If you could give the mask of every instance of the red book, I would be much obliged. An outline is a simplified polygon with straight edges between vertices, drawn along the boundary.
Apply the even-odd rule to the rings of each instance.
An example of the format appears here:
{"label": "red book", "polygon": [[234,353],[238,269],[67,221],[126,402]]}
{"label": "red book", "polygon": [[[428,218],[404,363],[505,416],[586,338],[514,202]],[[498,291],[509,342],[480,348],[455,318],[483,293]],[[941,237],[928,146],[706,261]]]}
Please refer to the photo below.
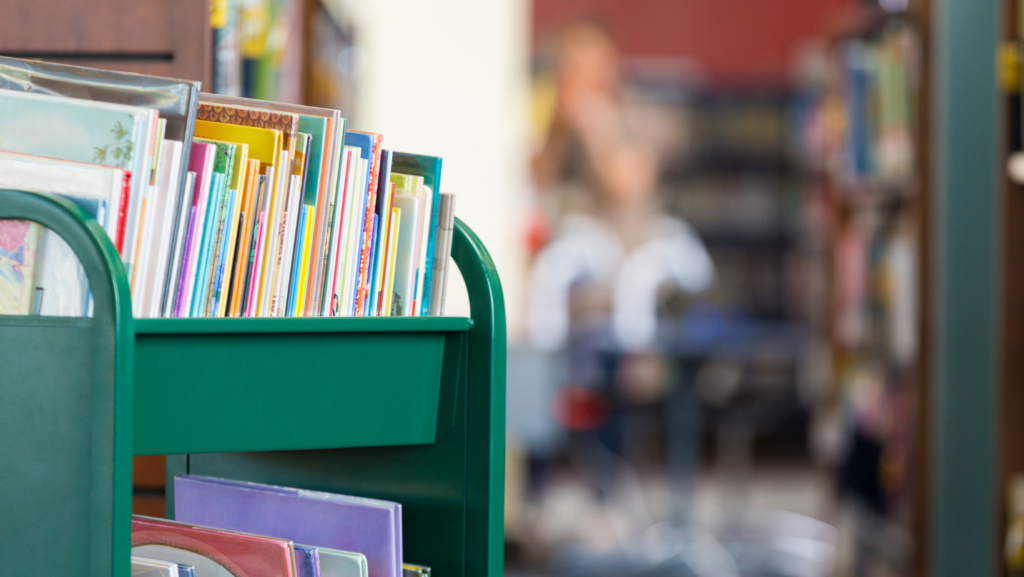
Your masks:
{"label": "red book", "polygon": [[167,561],[190,564],[195,566],[197,575],[219,576],[224,575],[243,575],[247,577],[296,577],[297,573],[294,562],[294,544],[289,540],[266,537],[133,515],[132,526],[132,554]]}
{"label": "red book", "polygon": [[123,249],[126,225],[126,220],[127,208],[129,203],[131,190],[131,171],[125,170],[125,176],[119,206],[117,237],[115,240],[115,246],[121,256],[124,257],[124,250]]}

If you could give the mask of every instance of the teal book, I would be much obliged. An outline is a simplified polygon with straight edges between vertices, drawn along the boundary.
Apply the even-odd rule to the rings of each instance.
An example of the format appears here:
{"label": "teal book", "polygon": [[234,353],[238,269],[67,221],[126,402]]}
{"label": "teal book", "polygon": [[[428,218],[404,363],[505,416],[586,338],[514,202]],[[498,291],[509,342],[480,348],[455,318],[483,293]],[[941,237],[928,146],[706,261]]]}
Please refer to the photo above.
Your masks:
{"label": "teal book", "polygon": [[207,213],[201,238],[200,250],[194,290],[190,316],[195,317],[202,316],[202,305],[205,301],[208,286],[210,269],[210,255],[213,241],[220,218],[221,210],[224,200],[226,179],[224,174],[215,172],[212,176]]}
{"label": "teal book", "polygon": [[203,298],[200,302],[203,316],[208,316],[205,311],[208,311],[212,295],[216,292],[217,272],[220,268],[226,255],[224,248],[224,238],[230,238],[230,229],[226,220],[233,213],[236,194],[232,195],[229,187],[235,178],[234,171],[238,169],[236,165],[237,145],[225,142],[196,138],[194,141],[215,146],[214,174],[223,174],[224,178],[222,203],[219,209],[219,216],[215,224],[214,235],[211,241],[212,250],[208,257],[210,274],[206,281]]}
{"label": "teal book", "polygon": [[412,316],[426,316],[428,312],[428,306],[430,301],[431,273],[435,242],[435,231],[437,227],[438,217],[438,208],[440,200],[440,185],[442,162],[442,158],[415,154],[395,152],[392,158],[392,173],[423,177],[423,184],[430,192],[432,199],[430,205],[430,214],[427,221],[429,233],[426,250],[426,262],[422,263],[417,275],[423,278],[416,283],[422,283],[422,296],[416,303],[416,310]]}

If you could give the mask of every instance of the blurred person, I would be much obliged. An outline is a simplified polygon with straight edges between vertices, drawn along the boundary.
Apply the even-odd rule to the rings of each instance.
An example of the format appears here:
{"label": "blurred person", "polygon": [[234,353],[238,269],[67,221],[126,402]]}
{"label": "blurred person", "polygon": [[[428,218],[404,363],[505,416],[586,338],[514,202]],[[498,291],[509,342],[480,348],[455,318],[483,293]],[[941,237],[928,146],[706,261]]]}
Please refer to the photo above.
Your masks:
{"label": "blurred person", "polygon": [[[563,28],[555,43],[553,110],[547,134],[533,161],[534,178],[549,220],[555,222],[555,238],[539,251],[531,278],[527,324],[533,343],[551,350],[563,345],[568,334],[570,319],[609,318],[619,347],[637,352],[654,344],[658,298],[665,284],[689,293],[700,292],[710,285],[714,269],[704,245],[690,225],[665,214],[657,195],[663,159],[680,140],[678,115],[646,103],[623,81],[621,53],[610,32],[596,21],[578,20]],[[588,281],[584,291],[577,286],[580,280]]]}

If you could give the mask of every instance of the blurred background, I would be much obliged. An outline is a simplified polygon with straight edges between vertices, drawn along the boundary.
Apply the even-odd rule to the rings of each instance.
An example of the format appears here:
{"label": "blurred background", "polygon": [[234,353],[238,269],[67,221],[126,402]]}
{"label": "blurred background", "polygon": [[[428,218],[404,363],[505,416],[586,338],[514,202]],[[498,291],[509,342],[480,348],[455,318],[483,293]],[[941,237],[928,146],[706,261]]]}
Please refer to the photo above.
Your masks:
{"label": "blurred background", "polygon": [[[478,232],[493,254],[504,284],[509,326],[506,510],[506,563],[508,575],[904,576],[914,570],[921,481],[915,477],[918,435],[921,226],[922,7],[899,0],[657,0],[329,1],[312,6],[303,83],[290,79],[288,33],[270,28],[267,51],[276,39],[281,53],[246,61],[248,11],[265,2],[239,2],[240,35],[243,69],[215,74],[220,91],[340,107],[356,128],[383,132],[387,146],[445,157],[444,190],[458,194],[456,214]],[[451,295],[449,315],[468,311],[464,296]]]}
{"label": "blurred background", "polygon": [[[921,131],[924,8],[902,0],[495,0],[375,1],[221,0],[213,2],[213,87],[216,92],[340,108],[355,128],[384,133],[386,147],[444,157],[443,191],[457,194],[456,214],[480,234],[495,259],[504,284],[509,334],[507,397],[506,564],[508,575],[883,576],[914,572],[922,481],[915,477],[918,444],[921,239]],[[450,295],[448,314],[468,314],[468,301],[463,293]]]}
{"label": "blurred background", "polygon": [[[354,129],[383,133],[385,148],[444,157],[442,191],[456,194],[456,214],[480,235],[493,257],[503,281],[508,331],[506,507],[506,573],[511,576],[884,576],[929,574],[926,565],[930,501],[928,395],[929,310],[934,208],[929,158],[937,140],[926,120],[938,89],[929,84],[936,9],[928,0],[223,0],[155,3],[95,2],[89,10],[61,1],[13,1],[15,17],[0,26],[0,51],[6,54],[203,80],[206,91],[341,109]],[[1005,339],[998,488],[1024,486],[1012,473],[1024,470],[1024,425],[1009,412],[1024,405],[1023,321],[998,328]],[[1006,152],[1021,151],[1019,3],[1005,0],[1000,58]],[[163,458],[137,458],[135,511],[162,515]],[[1010,296],[1024,289],[1024,229],[1008,226],[1000,287]],[[1024,488],[1007,498],[1008,562],[1024,568]],[[452,282],[446,314],[469,314],[463,283]],[[1024,156],[1000,182],[1007,192],[1024,183]],[[1007,194],[1006,220],[1024,211],[1024,196]],[[1024,320],[1024,307],[1010,303],[1006,318]],[[209,9],[210,27],[196,31]]]}

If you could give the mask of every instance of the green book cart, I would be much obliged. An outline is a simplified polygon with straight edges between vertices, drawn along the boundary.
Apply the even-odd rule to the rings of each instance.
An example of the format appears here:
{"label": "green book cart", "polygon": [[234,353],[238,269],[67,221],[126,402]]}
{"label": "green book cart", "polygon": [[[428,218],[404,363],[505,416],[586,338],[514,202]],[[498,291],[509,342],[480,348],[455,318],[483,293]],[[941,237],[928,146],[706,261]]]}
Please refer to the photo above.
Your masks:
{"label": "green book cart", "polygon": [[497,577],[502,574],[505,386],[505,327],[503,298],[497,272],[482,242],[460,221],[456,222],[452,252],[470,295],[471,317],[203,319],[132,319],[127,278],[117,252],[99,225],[77,206],[61,198],[0,189],[0,218],[36,221],[63,237],[78,255],[90,283],[94,302],[92,318],[0,316],[0,572],[3,576],[51,575],[129,576],[132,455],[168,455],[168,517],[173,516],[173,474],[191,473],[387,499],[402,503],[405,560],[429,566],[441,577]]}

